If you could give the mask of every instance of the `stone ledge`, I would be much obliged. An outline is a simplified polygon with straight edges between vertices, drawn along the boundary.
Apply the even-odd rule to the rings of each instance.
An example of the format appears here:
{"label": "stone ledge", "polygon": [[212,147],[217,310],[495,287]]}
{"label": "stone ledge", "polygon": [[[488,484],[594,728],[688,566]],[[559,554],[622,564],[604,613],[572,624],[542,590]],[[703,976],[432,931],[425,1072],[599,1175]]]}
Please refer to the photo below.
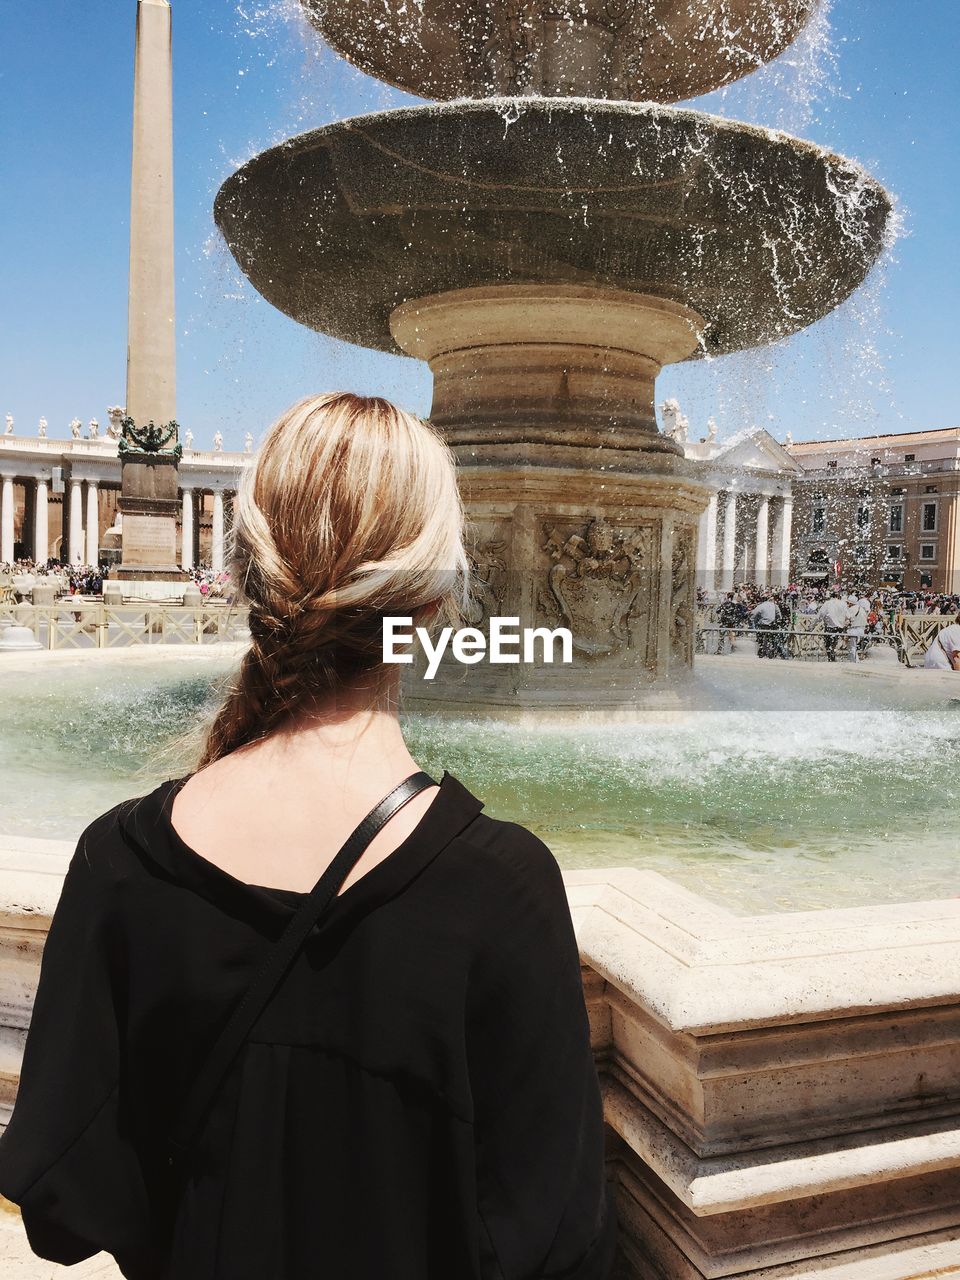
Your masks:
{"label": "stone ledge", "polygon": [[633,1094],[609,1077],[602,1082],[608,1123],[689,1209],[701,1217],[854,1188],[872,1183],[960,1167],[960,1120],[951,1118],[920,1125],[906,1125],[871,1134],[858,1134],[787,1144],[731,1156],[700,1159],[652,1114],[638,1109]]}
{"label": "stone ledge", "polygon": [[564,872],[583,956],[617,989],[655,1014],[672,1031],[702,1035],[746,1028],[838,1018],[893,1009],[960,1002],[960,899],[742,917],[716,909],[704,911],[703,901],[654,872],[618,867],[601,871]]}

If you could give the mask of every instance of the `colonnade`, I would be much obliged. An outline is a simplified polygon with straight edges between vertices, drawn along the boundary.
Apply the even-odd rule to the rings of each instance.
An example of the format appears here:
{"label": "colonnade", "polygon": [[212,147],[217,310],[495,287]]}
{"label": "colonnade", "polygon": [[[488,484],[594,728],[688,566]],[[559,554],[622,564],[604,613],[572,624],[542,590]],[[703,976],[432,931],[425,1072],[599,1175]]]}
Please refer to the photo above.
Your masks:
{"label": "colonnade", "polygon": [[[181,531],[182,539],[181,568],[192,569],[194,565],[194,548],[196,521],[195,494],[207,490],[198,490],[191,486],[182,486],[180,490],[181,500]],[[214,572],[221,572],[224,567],[225,525],[225,498],[229,491],[213,489],[210,563]]]}
{"label": "colonnade", "polygon": [[731,488],[713,494],[699,524],[698,567],[698,585],[709,591],[729,591],[737,581],[747,580],[768,586],[786,586],[789,580],[792,515],[792,497],[788,494],[748,493]]}
{"label": "colonnade", "polygon": [[[39,564],[50,556],[51,531],[49,521],[49,483],[45,476],[17,477],[14,473],[2,472],[0,476],[0,562],[12,563],[14,559],[15,535],[15,482],[33,485],[32,558]],[[100,485],[98,479],[73,476],[68,481],[69,495],[66,557],[60,556],[71,564],[97,564],[100,550]],[[182,543],[181,566],[186,569],[194,568],[195,531],[198,523],[196,508],[197,495],[212,491],[212,521],[211,564],[214,571],[222,571],[224,564],[225,532],[225,498],[233,490],[211,489],[194,485],[183,485],[180,490],[182,506]]]}

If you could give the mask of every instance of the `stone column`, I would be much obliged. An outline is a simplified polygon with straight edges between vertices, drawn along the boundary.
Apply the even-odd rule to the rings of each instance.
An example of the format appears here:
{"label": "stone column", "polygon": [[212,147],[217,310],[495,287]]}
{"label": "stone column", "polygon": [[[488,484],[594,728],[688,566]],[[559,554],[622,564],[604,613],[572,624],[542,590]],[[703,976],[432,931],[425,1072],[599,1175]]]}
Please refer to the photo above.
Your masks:
{"label": "stone column", "polygon": [[171,13],[167,0],[139,0],[137,8],[131,198],[126,411],[141,428],[151,419],[159,426],[176,417],[175,388],[173,165]]}
{"label": "stone column", "polygon": [[86,542],[86,563],[93,566],[97,565],[99,557],[99,538],[100,534],[99,519],[98,481],[88,480],[87,485]]}
{"label": "stone column", "polygon": [[221,572],[224,566],[224,514],[223,495],[220,490],[213,490],[212,522],[212,539],[211,562],[214,572]]}
{"label": "stone column", "polygon": [[716,580],[718,496],[715,492],[710,498],[708,506],[701,516],[699,523],[698,556],[698,585],[708,591],[715,590]]}
{"label": "stone column", "polygon": [[775,514],[772,581],[777,585],[786,586],[790,580],[790,558],[792,515],[792,495],[784,495]]}
{"label": "stone column", "polygon": [[[176,418],[175,384],[174,245],[171,10],[167,0],[139,0],[137,8],[131,188],[126,411],[140,429],[150,421],[163,428]],[[159,454],[133,449],[123,457],[119,509],[122,515],[122,559],[114,574],[120,579],[180,579],[176,547],[176,526],[179,513],[177,459],[168,447]]]}
{"label": "stone column", "polygon": [[734,583],[736,552],[737,518],[737,494],[733,491],[728,491],[725,501],[725,517],[723,535],[721,587],[724,591],[732,590]]}
{"label": "stone column", "polygon": [[73,564],[82,563],[84,555],[83,508],[82,480],[72,477],[70,487],[69,534],[69,561]]}
{"label": "stone column", "polygon": [[769,498],[765,495],[761,495],[758,509],[756,530],[754,580],[761,585],[767,585],[770,579],[769,562]]}
{"label": "stone column", "polygon": [[14,476],[5,474],[2,477],[2,495],[0,495],[0,561],[12,564],[14,556]]}
{"label": "stone column", "polygon": [[35,483],[35,491],[34,552],[33,559],[39,565],[45,563],[49,553],[48,492],[46,479],[38,477]]}
{"label": "stone column", "polygon": [[194,497],[193,490],[185,487],[182,491],[181,549],[181,566],[184,570],[193,568],[194,516]]}

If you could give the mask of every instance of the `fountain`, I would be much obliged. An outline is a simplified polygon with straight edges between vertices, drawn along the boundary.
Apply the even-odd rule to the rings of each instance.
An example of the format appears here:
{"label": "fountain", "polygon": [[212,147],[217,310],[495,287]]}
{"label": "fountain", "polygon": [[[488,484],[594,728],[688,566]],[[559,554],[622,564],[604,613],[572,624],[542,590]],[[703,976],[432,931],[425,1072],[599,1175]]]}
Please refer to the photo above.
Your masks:
{"label": "fountain", "polygon": [[662,104],[726,84],[780,53],[809,21],[815,0],[559,0],[490,4],[482,0],[302,0],[307,16],[332,45],[360,67],[409,91],[457,100],[340,120],[256,155],[225,182],[216,199],[215,218],[239,265],[266,299],[299,322],[348,342],[425,359],[434,374],[433,420],[455,449],[473,532],[479,613],[518,616],[521,626],[568,626],[578,661],[565,667],[442,668],[439,679],[410,693],[439,709],[524,717],[628,714],[692,666],[697,521],[709,498],[696,464],[656,427],[653,384],[663,364],[733,352],[785,337],[825,316],[861,284],[882,246],[891,210],[884,190],[853,162],[793,137]]}
{"label": "fountain", "polygon": [[[782,52],[811,16],[814,0],[496,0],[342,0],[336,8],[312,0],[308,15],[346,57],[418,93],[495,95],[344,120],[263,153],[226,182],[216,218],[241,264],[266,297],[301,322],[356,343],[428,359],[437,379],[433,415],[456,449],[477,534],[474,553],[486,611],[576,621],[580,669],[523,676],[513,688],[448,683],[436,695],[471,709],[585,707],[596,725],[496,735],[480,724],[414,716],[406,731],[425,768],[451,767],[500,817],[530,824],[560,856],[576,929],[608,1127],[608,1166],[617,1190],[623,1278],[711,1280],[911,1280],[960,1268],[960,1017],[960,903],[955,899],[957,774],[930,768],[958,739],[949,675],[896,671],[822,683],[815,671],[701,662],[697,717],[645,729],[600,727],[605,711],[637,705],[662,678],[688,669],[696,518],[706,499],[700,473],[655,426],[652,386],[663,363],[722,354],[783,337],[822,317],[860,284],[884,240],[891,209],[883,191],[853,163],[798,140],[664,104],[734,79]],[[155,758],[169,734],[202,712],[211,674],[236,662],[234,651],[151,649],[7,656],[0,754],[6,800],[0,807],[1,1124],[11,1108],[45,933],[76,838],[93,814],[172,773]]]}

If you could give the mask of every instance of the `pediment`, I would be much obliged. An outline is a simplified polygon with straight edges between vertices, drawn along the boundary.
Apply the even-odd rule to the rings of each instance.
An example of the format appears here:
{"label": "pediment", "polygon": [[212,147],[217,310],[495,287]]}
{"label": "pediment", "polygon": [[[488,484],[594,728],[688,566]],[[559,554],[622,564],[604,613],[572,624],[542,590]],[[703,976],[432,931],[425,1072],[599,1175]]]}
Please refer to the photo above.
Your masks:
{"label": "pediment", "polygon": [[794,474],[802,474],[802,468],[783,446],[763,428],[756,428],[732,438],[721,449],[715,460],[720,461],[728,468]]}

